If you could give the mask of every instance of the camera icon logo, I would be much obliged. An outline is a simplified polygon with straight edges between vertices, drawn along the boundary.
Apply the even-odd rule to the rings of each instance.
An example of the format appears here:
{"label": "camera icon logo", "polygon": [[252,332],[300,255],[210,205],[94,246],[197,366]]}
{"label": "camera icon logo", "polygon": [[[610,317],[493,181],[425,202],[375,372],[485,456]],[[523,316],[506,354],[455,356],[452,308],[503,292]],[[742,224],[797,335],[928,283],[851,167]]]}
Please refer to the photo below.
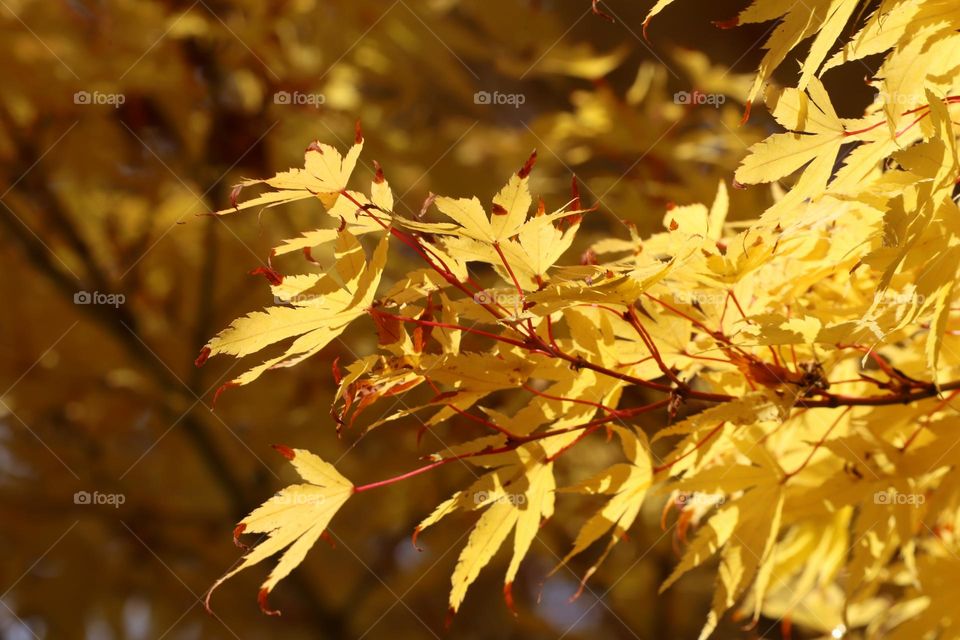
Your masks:
{"label": "camera icon logo", "polygon": [[692,104],[692,96],[689,92],[685,91],[680,91],[674,94],[674,101],[676,104],[687,105]]}
{"label": "camera icon logo", "polygon": [[92,303],[92,296],[90,292],[84,291],[79,291],[74,294],[73,298],[74,304],[79,304],[86,305]]}
{"label": "camera icon logo", "polygon": [[495,301],[493,295],[486,291],[480,291],[475,293],[473,297],[475,303],[480,304],[493,304]]}
{"label": "camera icon logo", "polygon": [[274,104],[287,105],[291,104],[292,98],[291,93],[286,91],[279,91],[274,94]]}
{"label": "camera icon logo", "polygon": [[474,95],[474,103],[480,105],[487,105],[492,103],[492,97],[490,93],[486,91],[477,91]]}
{"label": "camera icon logo", "polygon": [[474,500],[475,504],[483,504],[490,500],[490,496],[489,492],[483,490],[475,492],[474,496]]}
{"label": "camera icon logo", "polygon": [[87,105],[92,103],[92,97],[90,93],[86,91],[78,91],[74,93],[73,98],[74,104],[81,105]]}
{"label": "camera icon logo", "polygon": [[73,497],[74,503],[78,505],[88,505],[92,503],[92,497],[90,493],[86,491],[81,491],[76,492]]}

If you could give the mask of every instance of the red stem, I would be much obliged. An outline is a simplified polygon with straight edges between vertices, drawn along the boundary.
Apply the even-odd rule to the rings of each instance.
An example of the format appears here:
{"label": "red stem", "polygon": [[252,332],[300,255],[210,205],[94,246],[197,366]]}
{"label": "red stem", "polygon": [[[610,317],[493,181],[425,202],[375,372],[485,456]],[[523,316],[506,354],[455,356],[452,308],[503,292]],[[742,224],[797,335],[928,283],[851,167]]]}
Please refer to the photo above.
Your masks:
{"label": "red stem", "polygon": [[[449,283],[459,289],[469,297],[473,297],[476,292],[471,291],[455,277],[451,270],[445,264],[441,258],[437,257],[442,267],[435,263],[427,254],[423,246],[418,239],[392,226],[387,224],[378,217],[370,214],[369,209],[373,208],[377,210],[382,210],[375,205],[363,205],[348,193],[346,188],[338,192],[349,200],[363,212],[374,220],[390,233],[416,252],[423,260]],[[486,309],[498,320],[504,317],[487,303],[479,303]]]}
{"label": "red stem", "polygon": [[445,458],[394,477],[355,487],[353,492],[356,493],[397,483],[449,463],[470,458],[512,452],[523,444],[580,430],[593,430],[622,416],[635,416],[667,406],[670,399],[665,399],[654,403],[621,411],[619,416],[613,415],[592,420],[582,424],[526,436],[514,438],[505,445]]}
{"label": "red stem", "polygon": [[[924,105],[905,111],[900,115],[911,115],[927,109],[927,113],[924,113],[903,129],[896,133],[896,138],[916,124],[930,113],[929,105]],[[886,120],[884,120],[859,130],[849,131],[844,131],[844,136],[848,137],[870,132],[886,124]],[[955,104],[960,102],[960,96],[949,96],[944,99],[947,104]]]}
{"label": "red stem", "polygon": [[839,424],[842,419],[853,407],[847,407],[828,428],[812,449],[802,464],[792,472],[786,473],[780,483],[784,483],[804,469],[809,463],[816,452],[824,443],[834,428]]}
{"label": "red stem", "polygon": [[709,432],[706,436],[696,443],[694,448],[670,462],[663,465],[653,467],[652,471],[655,474],[670,468],[674,465],[698,450],[717,433],[724,426],[725,422],[721,422]]}
{"label": "red stem", "polygon": [[647,348],[651,356],[656,362],[662,373],[676,385],[679,391],[684,392],[689,390],[688,385],[677,377],[673,371],[665,364],[652,338],[637,316],[635,310],[632,306],[627,309],[626,318],[640,336]]}
{"label": "red stem", "polygon": [[595,407],[612,414],[617,414],[618,410],[614,408],[608,407],[600,403],[582,399],[557,396],[545,393],[527,385],[522,385],[522,388],[534,394],[549,399],[564,402],[571,402]]}
{"label": "red stem", "polygon": [[501,342],[522,348],[532,350],[529,344],[521,341],[471,327],[455,324],[432,321],[389,313],[380,309],[371,308],[370,312],[397,320],[403,322],[409,322],[431,327],[458,330],[492,339]]}
{"label": "red stem", "polygon": [[498,242],[494,242],[493,247],[498,255],[511,278],[521,300],[524,298],[524,292],[518,280],[504,254]]}
{"label": "red stem", "polygon": [[458,459],[455,457],[443,459],[425,466],[413,470],[400,475],[363,485],[354,487],[353,492],[358,493],[381,487],[390,485],[416,476],[431,470],[449,462]]}

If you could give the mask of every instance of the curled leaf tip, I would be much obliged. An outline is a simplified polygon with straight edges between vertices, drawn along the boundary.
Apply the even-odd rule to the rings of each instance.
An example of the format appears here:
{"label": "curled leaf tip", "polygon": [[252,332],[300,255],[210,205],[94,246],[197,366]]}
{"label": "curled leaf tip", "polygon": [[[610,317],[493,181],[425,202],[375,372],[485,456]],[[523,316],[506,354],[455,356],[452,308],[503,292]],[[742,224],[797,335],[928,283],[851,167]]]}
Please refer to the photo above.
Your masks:
{"label": "curled leaf tip", "polygon": [[580,581],[577,591],[569,598],[568,602],[573,603],[581,597],[586,587],[586,583],[596,570],[596,566],[593,566],[586,571]]}
{"label": "curled leaf tip", "polygon": [[322,155],[323,151],[322,147],[319,142],[315,140],[311,142],[308,146],[305,151],[310,153],[311,151],[319,153]]}
{"label": "curled leaf tip", "polygon": [[291,448],[285,445],[279,444],[272,444],[271,447],[289,460],[293,460],[295,457],[295,451]]}
{"label": "curled leaf tip", "polygon": [[375,168],[375,173],[374,182],[377,184],[381,184],[385,181],[385,177],[381,166],[377,160],[372,160]]}
{"label": "curled leaf tip", "polygon": [[236,184],[232,189],[230,195],[230,201],[231,205],[234,209],[238,209],[238,198],[243,188],[243,184]]}
{"label": "curled leaf tip", "polygon": [[210,589],[207,592],[204,599],[204,607],[206,611],[209,615],[214,615],[210,605],[210,600],[215,586]]}
{"label": "curled leaf tip", "polygon": [[270,592],[267,588],[262,588],[258,594],[258,603],[262,612],[267,615],[272,616],[280,616],[281,612],[279,610],[269,609],[268,597]]}
{"label": "curled leaf tip", "polygon": [[503,593],[505,602],[508,609],[514,617],[519,617],[515,607],[515,603],[512,592],[512,582],[507,582],[504,586]]}
{"label": "curled leaf tip", "polygon": [[427,212],[429,208],[437,198],[437,195],[432,192],[429,192],[422,205],[420,211],[417,215],[418,218],[422,218]]}
{"label": "curled leaf tip", "polygon": [[518,177],[522,179],[527,177],[530,173],[537,160],[537,152],[535,148],[521,169],[517,173]]}
{"label": "curled leaf tip", "polygon": [[361,144],[364,139],[362,131],[361,124],[359,118],[355,123],[355,144]]}
{"label": "curled leaf tip", "polygon": [[752,100],[748,100],[745,105],[745,109],[740,125],[742,126],[746,124],[749,120],[751,114],[752,106]]}
{"label": "curled leaf tip", "polygon": [[240,522],[235,528],[233,532],[233,541],[236,546],[247,551],[250,547],[239,540],[240,535],[244,534],[247,524]]}
{"label": "curled leaf tip", "polygon": [[197,368],[202,367],[206,362],[211,354],[211,350],[209,346],[204,346],[195,360],[194,363]]}
{"label": "curled leaf tip", "polygon": [[238,386],[238,383],[231,381],[222,385],[215,391],[212,403],[211,410],[214,410],[222,393],[228,389],[233,387]]}
{"label": "curled leaf tip", "polygon": [[262,275],[269,281],[271,285],[277,286],[282,284],[283,276],[275,270],[269,267],[261,266],[254,269],[249,272],[250,275]]}
{"label": "curled leaf tip", "polygon": [[667,527],[667,522],[668,516],[670,512],[675,505],[675,500],[667,500],[661,512],[660,521],[661,531],[666,531]]}
{"label": "curled leaf tip", "polygon": [[336,356],[333,361],[331,367],[332,373],[335,383],[339,386],[343,380],[343,376],[339,366],[340,356]]}
{"label": "curled leaf tip", "polygon": [[414,530],[411,539],[412,544],[415,549],[419,552],[423,552],[424,549],[422,547],[418,546],[417,542],[421,529],[418,525]]}
{"label": "curled leaf tip", "polygon": [[328,530],[324,530],[321,535],[320,539],[327,543],[330,548],[335,550],[336,546],[336,542]]}
{"label": "curled leaf tip", "polygon": [[720,20],[712,21],[713,25],[720,29],[731,29],[739,26],[739,17],[735,17],[725,20]]}
{"label": "curled leaf tip", "polygon": [[616,23],[613,17],[602,10],[599,6],[600,0],[593,0],[591,8],[593,14],[611,23]]}

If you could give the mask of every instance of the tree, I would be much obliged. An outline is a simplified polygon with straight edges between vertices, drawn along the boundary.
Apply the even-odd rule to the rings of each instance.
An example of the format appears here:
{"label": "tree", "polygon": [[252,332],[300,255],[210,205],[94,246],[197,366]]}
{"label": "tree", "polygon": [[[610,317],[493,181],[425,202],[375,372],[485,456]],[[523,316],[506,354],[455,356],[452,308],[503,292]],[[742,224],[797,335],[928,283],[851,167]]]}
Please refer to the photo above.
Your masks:
{"label": "tree", "polygon": [[[745,121],[774,71],[801,42],[813,38],[795,87],[768,89],[764,100],[782,131],[753,144],[733,177],[733,187],[772,184],[775,201],[754,220],[732,225],[726,182],[720,181],[713,203],[666,207],[662,232],[641,238],[636,232],[600,239],[571,261],[568,251],[581,227],[604,203],[585,201],[574,178],[570,194],[535,200],[530,186],[536,151],[492,197],[428,197],[417,216],[399,213],[383,167],[376,165],[368,188],[351,189],[365,141],[360,126],[348,151],[316,140],[307,147],[303,168],[240,183],[223,215],[310,199],[328,215],[327,224],[277,245],[264,275],[278,304],[239,318],[205,345],[196,364],[220,354],[243,357],[278,347],[223,387],[241,386],[299,363],[321,351],[355,321],[377,335],[377,350],[331,366],[338,388],[330,421],[347,434],[373,405],[397,403],[362,429],[387,439],[411,423],[439,443],[424,463],[396,476],[356,485],[313,452],[277,445],[302,478],[242,519],[234,533],[266,535],[223,579],[280,553],[258,599],[269,614],[268,593],[300,563],[343,504],[452,464],[469,469],[468,483],[424,517],[413,538],[458,511],[479,513],[453,572],[449,608],[456,613],[480,571],[513,536],[503,595],[513,607],[512,584],[558,497],[597,496],[599,501],[554,571],[588,549],[600,554],[583,576],[584,584],[652,500],[668,495],[663,517],[690,537],[682,558],[661,589],[715,556],[719,558],[715,596],[700,637],[708,637],[731,607],[754,620],[789,618],[815,631],[889,637],[958,637],[950,607],[958,594],[947,576],[958,560],[954,532],[958,511],[955,397],[960,393],[960,363],[955,354],[954,286],[960,254],[956,112],[960,8],[935,0],[868,3],[837,0],[808,4],[758,0],[722,26],[777,20],[746,101]],[[832,69],[877,55],[883,59],[871,80],[875,100],[860,118],[839,118],[821,79]],[[590,460],[579,454],[583,443],[604,437],[620,459]],[[288,274],[277,266],[288,254],[303,254],[317,266],[305,273]],[[384,269],[397,252],[420,262],[402,277],[386,278]],[[241,201],[242,187],[269,186],[262,194]],[[698,103],[719,96],[696,91],[680,99]],[[643,25],[669,5],[660,0]],[[841,38],[847,24],[857,24],[854,36]]]}
{"label": "tree", "polygon": [[[4,515],[0,635],[15,637],[441,637],[452,573],[460,606],[449,622],[454,637],[696,637],[705,620],[719,637],[811,635],[952,638],[953,517],[951,407],[955,398],[952,223],[957,11],[950,2],[763,2],[745,10],[742,0],[692,4],[655,2],[260,2],[233,0],[0,3],[0,79],[0,265],[4,306],[0,369],[0,511]],[[268,562],[220,585],[204,613],[204,593],[240,556],[227,535],[252,508],[292,481],[271,503],[304,513],[308,526],[283,570],[304,559],[261,604],[284,617],[264,616],[253,602]],[[252,185],[231,197],[230,184],[349,152],[358,118],[365,138],[351,175],[300,175],[347,188],[265,210],[263,218],[210,216],[278,190]],[[218,328],[261,308],[292,334],[244,360],[214,356],[200,369],[191,363]],[[309,347],[241,389],[213,390],[266,359],[282,357],[294,341]],[[286,321],[295,314],[340,334],[311,357],[325,330],[303,337]],[[270,519],[255,518],[236,531],[238,542],[255,545]],[[382,268],[372,257],[389,232]],[[324,543],[305,549],[329,519]]]}

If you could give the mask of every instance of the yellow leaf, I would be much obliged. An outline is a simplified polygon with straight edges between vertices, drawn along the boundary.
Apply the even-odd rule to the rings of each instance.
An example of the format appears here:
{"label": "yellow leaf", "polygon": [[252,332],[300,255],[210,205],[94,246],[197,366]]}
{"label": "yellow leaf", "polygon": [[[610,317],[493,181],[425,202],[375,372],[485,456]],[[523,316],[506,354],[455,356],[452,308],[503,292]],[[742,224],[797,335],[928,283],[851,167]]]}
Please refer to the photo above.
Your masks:
{"label": "yellow leaf", "polygon": [[367,264],[360,243],[349,232],[342,232],[338,240],[336,269],[343,283],[333,281],[331,275],[326,275],[312,287],[297,293],[308,302],[299,306],[274,306],[238,319],[208,342],[202,353],[200,362],[209,356],[223,353],[240,357],[255,353],[270,345],[294,337],[298,337],[282,355],[270,359],[232,380],[228,386],[248,384],[270,368],[291,366],[314,354],[343,332],[352,321],[365,314],[373,300],[386,260],[389,236],[385,235],[377,246],[371,261]]}
{"label": "yellow leaf", "polygon": [[491,220],[491,230],[494,238],[502,239],[515,235],[526,219],[532,200],[528,186],[528,177],[525,173],[522,177],[517,173],[513,173],[508,182],[496,195],[493,199],[493,214]]}
{"label": "yellow leaf", "polygon": [[789,133],[774,134],[765,140],[750,147],[749,154],[737,170],[735,176],[736,180],[743,184],[755,184],[774,181],[789,175],[817,158],[825,158],[830,159],[816,165],[818,172],[824,175],[821,181],[824,185],[832,172],[833,166],[837,153],[844,142],[844,133],[840,130],[829,133],[807,134]]}
{"label": "yellow leaf", "polygon": [[462,603],[468,588],[477,577],[480,571],[493,557],[517,522],[519,515],[518,510],[505,500],[494,504],[486,510],[471,532],[466,545],[460,555],[452,576],[452,587],[449,600],[452,611],[456,612]]}
{"label": "yellow leaf", "polygon": [[455,199],[442,196],[433,201],[439,210],[460,225],[462,234],[469,238],[486,242],[493,243],[498,239],[483,207],[477,197]]}
{"label": "yellow leaf", "polygon": [[234,198],[242,188],[258,184],[265,184],[277,190],[240,203],[235,203],[233,207],[216,212],[219,216],[254,207],[272,207],[306,198],[319,197],[327,207],[332,207],[337,199],[336,193],[346,188],[363,146],[363,141],[358,134],[358,139],[344,157],[335,147],[315,141],[305,150],[304,169],[294,168],[265,180],[244,180],[235,188]]}
{"label": "yellow leaf", "polygon": [[551,575],[567,564],[570,559],[584,551],[613,528],[608,543],[601,556],[591,566],[582,578],[581,585],[593,574],[612,549],[624,536],[637,517],[653,478],[653,474],[648,445],[644,433],[618,426],[611,427],[619,436],[625,454],[630,462],[616,464],[584,482],[564,490],[568,492],[613,495],[602,508],[587,520],[578,533],[572,548],[552,571]]}
{"label": "yellow leaf", "polygon": [[[452,587],[449,600],[451,611],[456,612],[462,603],[469,587],[497,552],[511,531],[515,529],[513,554],[505,576],[505,595],[509,605],[512,599],[510,590],[522,560],[529,550],[538,532],[542,520],[552,515],[554,506],[554,489],[553,464],[544,460],[548,454],[537,442],[521,447],[509,455],[507,463],[483,475],[467,489],[457,493],[437,507],[417,528],[417,534],[458,510],[486,509],[471,532],[466,545],[462,550],[452,577]],[[462,446],[458,451],[478,450],[499,441],[486,438]]]}
{"label": "yellow leaf", "polygon": [[248,533],[266,534],[267,538],[247,553],[240,564],[216,581],[206,596],[207,609],[213,591],[224,582],[241,571],[285,550],[279,561],[262,585],[258,600],[263,611],[276,616],[279,612],[268,609],[267,597],[276,585],[303,561],[307,553],[327,527],[334,515],[353,493],[354,486],[328,463],[306,450],[276,447],[291,460],[294,467],[306,483],[288,486],[244,518],[237,527],[235,534]]}

